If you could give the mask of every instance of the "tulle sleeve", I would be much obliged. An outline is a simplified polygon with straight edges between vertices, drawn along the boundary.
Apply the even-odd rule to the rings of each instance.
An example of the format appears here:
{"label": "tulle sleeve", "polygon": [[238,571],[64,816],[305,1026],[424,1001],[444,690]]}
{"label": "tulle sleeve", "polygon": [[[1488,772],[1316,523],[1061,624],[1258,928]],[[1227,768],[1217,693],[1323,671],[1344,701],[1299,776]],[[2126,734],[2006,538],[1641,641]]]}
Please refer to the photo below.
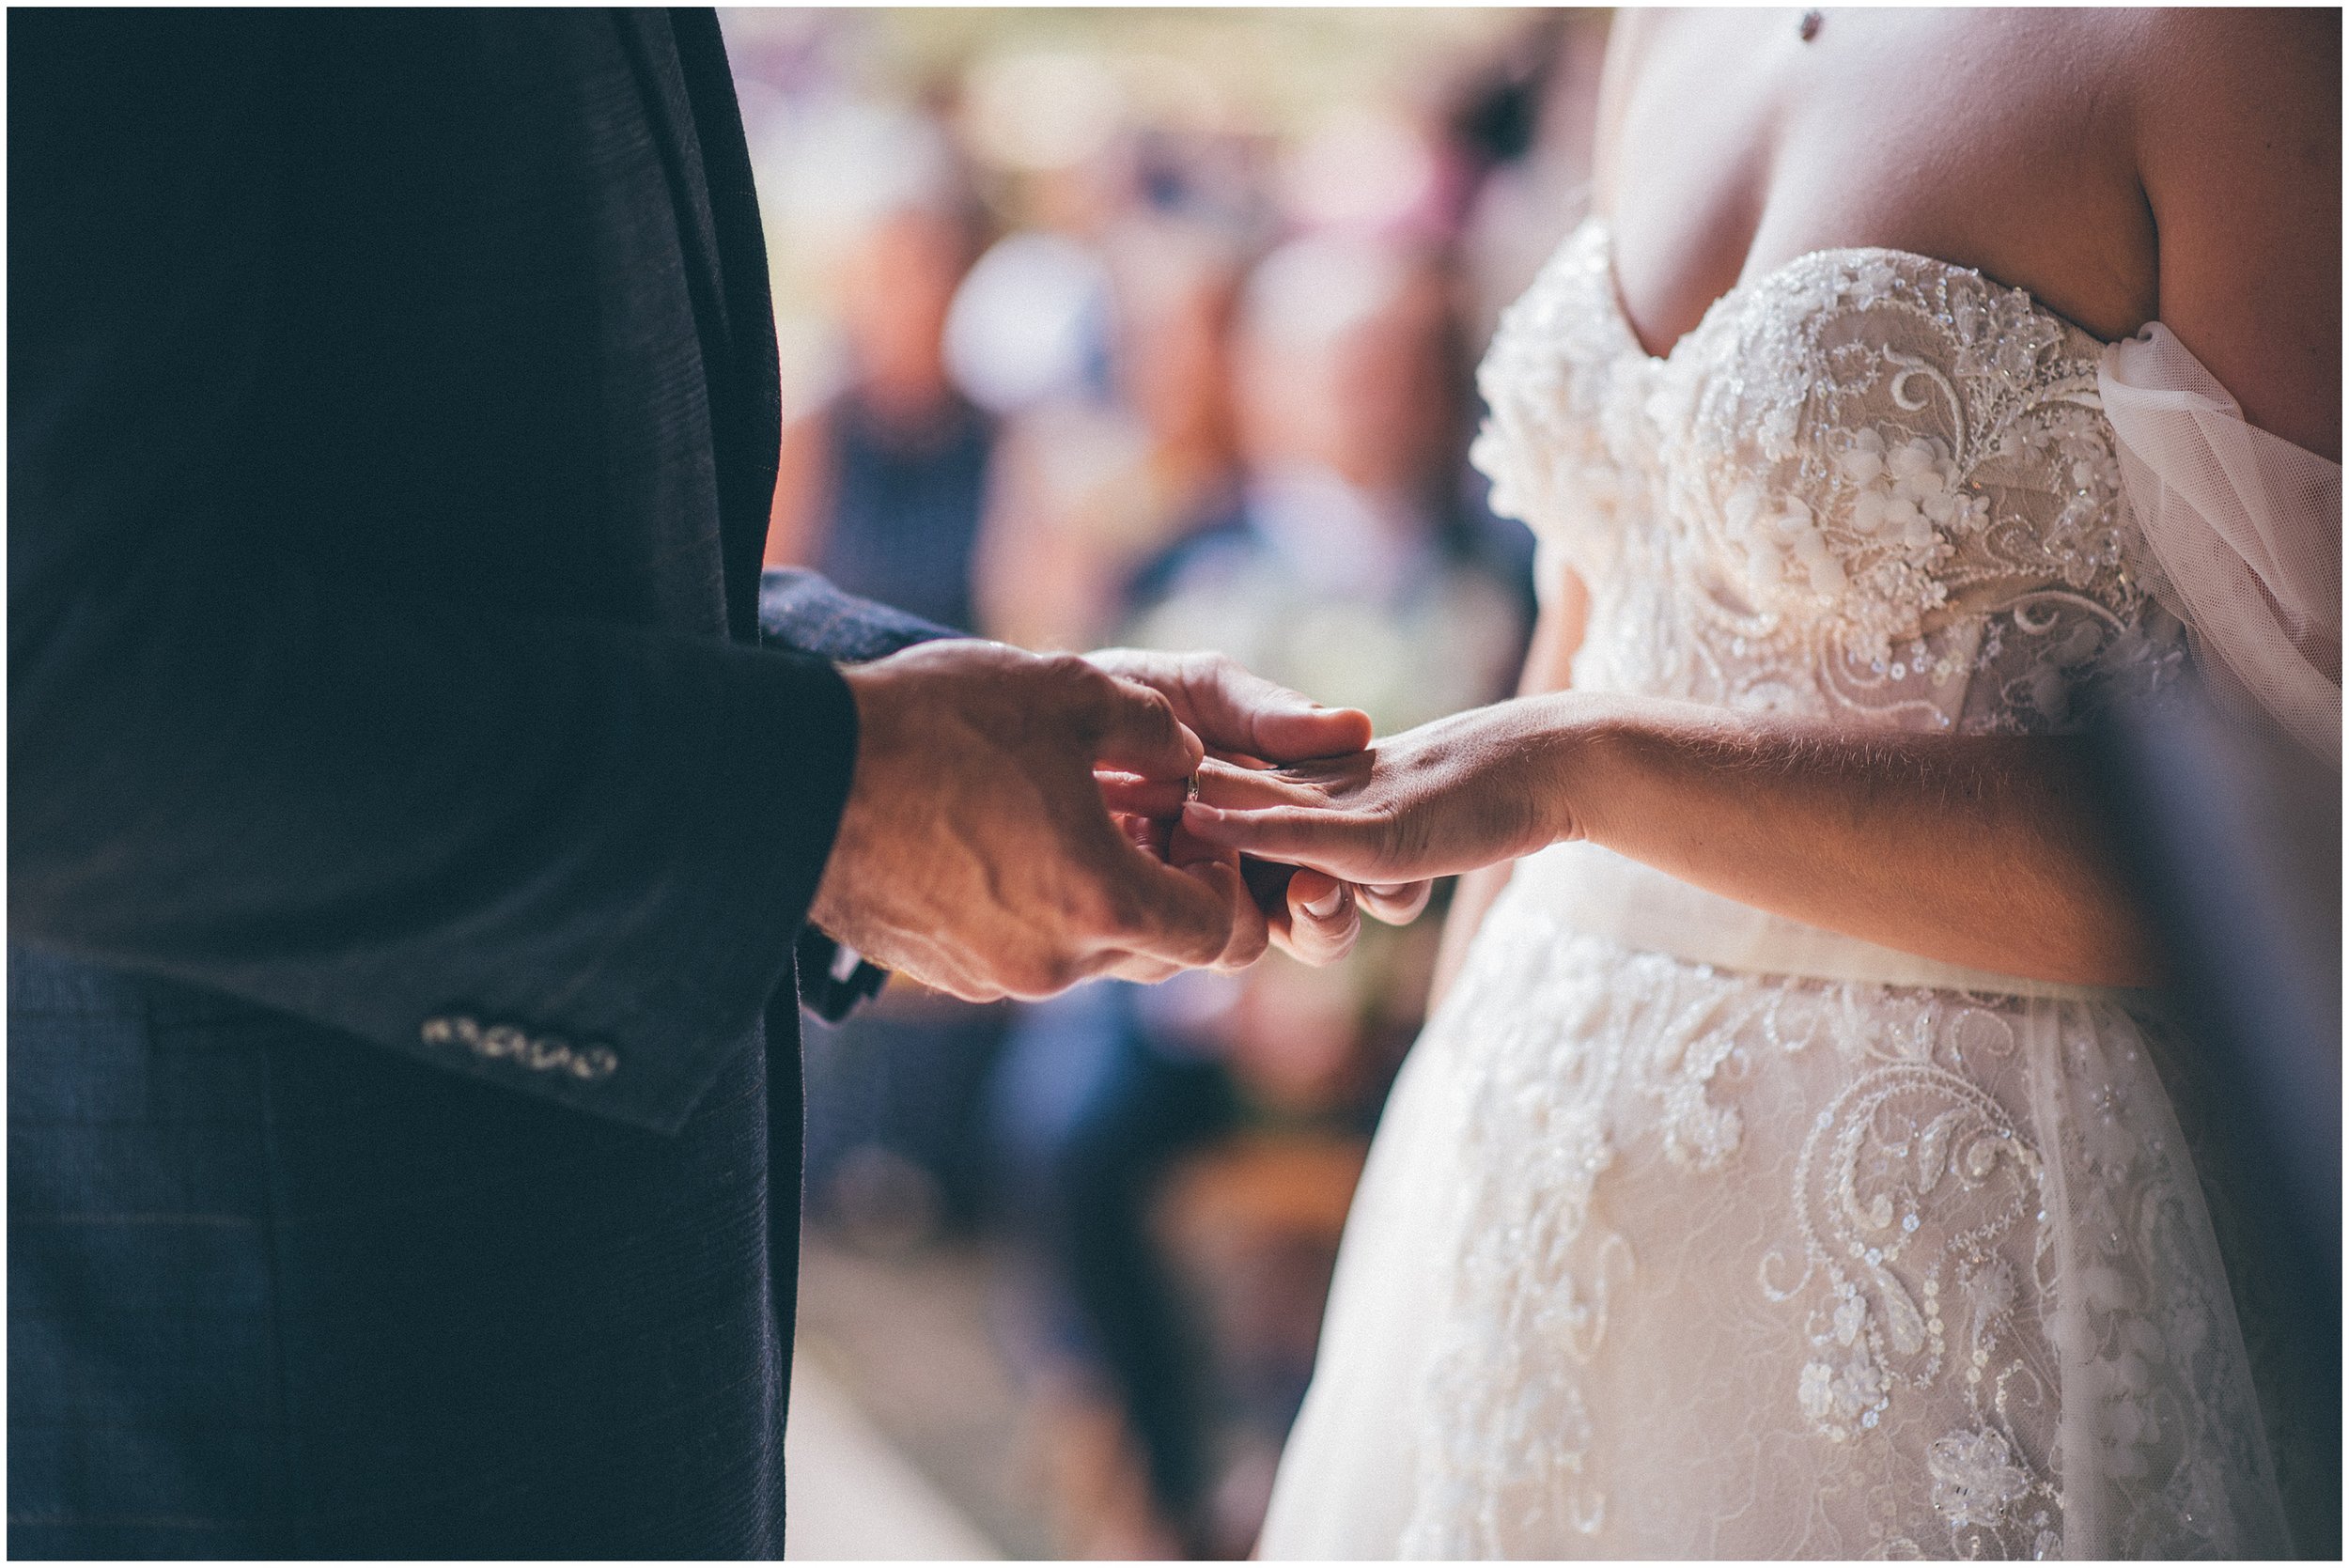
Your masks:
{"label": "tulle sleeve", "polygon": [[2135,338],[2107,347],[2099,367],[2099,392],[2115,437],[2123,482],[2149,554],[2153,590],[2186,625],[2214,685],[2232,691],[2337,773],[2341,766],[2341,466],[2248,423],[2235,400],[2167,327],[2155,321]]}

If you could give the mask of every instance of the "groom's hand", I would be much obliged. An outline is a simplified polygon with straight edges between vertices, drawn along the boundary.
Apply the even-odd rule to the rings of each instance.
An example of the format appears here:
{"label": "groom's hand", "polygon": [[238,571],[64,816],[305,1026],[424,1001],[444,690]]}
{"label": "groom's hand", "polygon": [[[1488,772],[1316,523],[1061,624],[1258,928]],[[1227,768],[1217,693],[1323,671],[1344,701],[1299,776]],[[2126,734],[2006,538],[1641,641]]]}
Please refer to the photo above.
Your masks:
{"label": "groom's hand", "polygon": [[965,1000],[1047,996],[1097,974],[1154,981],[1188,967],[1241,967],[1262,954],[1267,923],[1230,859],[1206,857],[1191,866],[1171,865],[1128,841],[1113,825],[1094,775],[1101,768],[1179,791],[1203,753],[1167,698],[1071,656],[1034,656],[999,644],[958,640],[930,643],[843,672],[857,701],[861,735],[851,790],[810,918],[823,930],[881,965]]}
{"label": "groom's hand", "polygon": [[[1284,765],[1361,753],[1374,737],[1371,719],[1357,708],[1330,708],[1253,674],[1224,655],[1124,649],[1096,651],[1089,660],[1120,678],[1158,691],[1213,756],[1240,763]],[[1105,786],[1112,804],[1143,815],[1176,819],[1168,850],[1177,863],[1221,858],[1240,869],[1266,919],[1273,943],[1308,964],[1327,964],[1344,956],[1356,941],[1362,909],[1392,924],[1408,924],[1425,907],[1432,884],[1426,880],[1359,888],[1315,870],[1237,857],[1190,836],[1181,827],[1182,795],[1162,786],[1120,782]]]}

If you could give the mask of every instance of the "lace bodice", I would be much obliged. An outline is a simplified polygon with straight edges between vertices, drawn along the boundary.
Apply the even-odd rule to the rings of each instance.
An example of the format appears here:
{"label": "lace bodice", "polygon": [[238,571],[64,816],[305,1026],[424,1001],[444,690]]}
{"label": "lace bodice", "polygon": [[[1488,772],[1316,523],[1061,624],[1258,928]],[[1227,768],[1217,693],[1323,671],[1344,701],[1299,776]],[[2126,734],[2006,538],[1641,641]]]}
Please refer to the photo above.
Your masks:
{"label": "lace bodice", "polygon": [[1479,378],[1491,414],[1472,456],[1494,481],[1494,509],[1521,519],[1590,584],[1593,606],[1575,684],[1906,729],[2045,732],[2073,725],[2079,697],[2101,677],[2157,683],[2185,657],[2180,629],[2145,592],[2109,427],[2097,401],[2097,341],[2015,290],[1939,260],[1880,249],[1813,252],[1731,290],[1661,359],[1641,349],[1618,303],[1608,228],[1594,219],[1574,235],[1503,320]]}

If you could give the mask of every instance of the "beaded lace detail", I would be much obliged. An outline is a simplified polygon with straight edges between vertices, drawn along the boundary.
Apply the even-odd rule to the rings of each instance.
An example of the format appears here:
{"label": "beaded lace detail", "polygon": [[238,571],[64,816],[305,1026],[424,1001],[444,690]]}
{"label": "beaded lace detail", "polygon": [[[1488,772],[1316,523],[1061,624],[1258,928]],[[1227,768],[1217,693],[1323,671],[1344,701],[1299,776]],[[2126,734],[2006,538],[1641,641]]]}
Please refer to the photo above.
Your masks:
{"label": "beaded lace detail", "polygon": [[[1425,1417],[1398,1555],[1446,1558],[1690,1555],[2011,1558],[2259,1555],[2282,1542],[2246,1362],[2183,1142],[2148,1060],[2161,1028],[2115,1006],[1728,972],[1578,935],[1512,889],[1420,1049],[1451,1086],[1459,1189],[1443,1229],[1455,1261],[1417,1403]],[[2067,1467],[2095,1523],[2067,1552]]]}
{"label": "beaded lace detail", "polygon": [[1591,622],[1576,685],[1909,729],[2030,732],[2067,728],[2093,676],[2159,682],[2185,658],[2181,631],[2140,585],[2111,437],[2096,399],[2097,341],[2011,289],[1945,262],[1880,249],[1814,252],[1734,290],[1660,360],[1641,349],[1617,303],[1607,230],[1595,221],[1579,229],[1505,318],[1479,377],[1491,413],[1473,456],[1493,480],[1495,509],[1525,519],[1592,586]]}
{"label": "beaded lace detail", "polygon": [[[1522,869],[1493,910],[1390,1102],[1342,1257],[1316,1379],[1275,1492],[1267,1556],[2263,1556],[2287,1545],[2242,1341],[2193,1166],[2152,1058],[2164,1029],[2133,1004],[1735,972],[1576,930]],[[1501,511],[1523,517],[1592,590],[1575,685],[1813,718],[1841,728],[2034,733],[2070,729],[2106,681],[2161,682],[2186,658],[2181,631],[2142,587],[2090,338],[2018,292],[1934,259],[1872,249],[1807,255],[1731,292],[1663,358],[1641,350],[1617,302],[1606,229],[1594,221],[1574,235],[1504,320],[1480,375],[1491,416],[1474,449]]]}

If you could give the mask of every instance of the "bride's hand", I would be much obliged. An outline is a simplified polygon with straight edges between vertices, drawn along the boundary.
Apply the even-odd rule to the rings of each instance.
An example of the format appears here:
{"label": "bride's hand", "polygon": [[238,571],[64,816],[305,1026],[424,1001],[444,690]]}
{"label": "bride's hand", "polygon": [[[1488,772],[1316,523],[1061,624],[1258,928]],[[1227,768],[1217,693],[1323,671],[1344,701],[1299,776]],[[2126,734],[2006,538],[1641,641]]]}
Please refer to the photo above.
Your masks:
{"label": "bride's hand", "polygon": [[1346,957],[1357,940],[1362,912],[1394,926],[1410,924],[1424,909],[1433,890],[1429,880],[1360,887],[1308,868],[1250,857],[1198,839],[1182,827],[1183,789],[1180,784],[1144,781],[1114,771],[1097,772],[1097,782],[1121,832],[1141,848],[1180,867],[1220,861],[1238,872],[1265,917],[1271,943],[1307,965],[1323,966]]}
{"label": "bride's hand", "polygon": [[1200,798],[1187,805],[1182,823],[1188,834],[1205,843],[1260,858],[1286,862],[1364,886],[1412,883],[1522,856],[1561,838],[1579,836],[1553,776],[1550,737],[1531,703],[1518,701],[1459,714],[1377,742],[1360,753],[1258,771],[1209,762],[1202,766]]}
{"label": "bride's hand", "polygon": [[[1360,751],[1373,737],[1369,717],[1357,709],[1327,707],[1250,672],[1227,657],[1206,653],[1174,654],[1135,649],[1108,649],[1086,656],[1096,666],[1160,692],[1213,755],[1246,767],[1288,763]],[[1432,889],[1423,879],[1357,887],[1316,872],[1232,855],[1231,862],[1255,894],[1274,945],[1310,965],[1326,965],[1345,956],[1358,939],[1361,912],[1392,924],[1407,924],[1424,908]],[[1178,828],[1183,796],[1172,786],[1105,774],[1100,779],[1106,801],[1138,842],[1180,865],[1221,857],[1221,846],[1196,842]]]}

